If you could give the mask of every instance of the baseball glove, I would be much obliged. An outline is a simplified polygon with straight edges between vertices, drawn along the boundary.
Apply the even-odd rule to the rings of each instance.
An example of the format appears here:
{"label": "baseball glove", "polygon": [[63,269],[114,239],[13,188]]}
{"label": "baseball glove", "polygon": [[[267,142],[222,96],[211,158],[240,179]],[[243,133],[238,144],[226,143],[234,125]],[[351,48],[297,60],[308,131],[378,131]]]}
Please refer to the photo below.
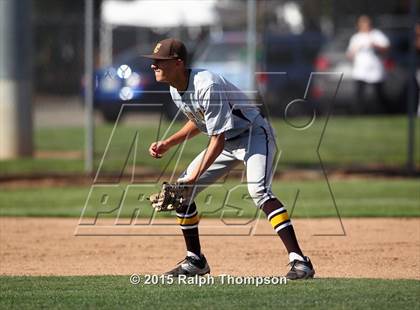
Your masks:
{"label": "baseball glove", "polygon": [[183,205],[183,203],[187,201],[188,197],[189,189],[188,187],[182,184],[171,184],[164,182],[161,189],[159,193],[152,194],[148,199],[150,200],[151,204],[154,209],[159,212],[164,211],[170,211],[175,210],[179,207]]}

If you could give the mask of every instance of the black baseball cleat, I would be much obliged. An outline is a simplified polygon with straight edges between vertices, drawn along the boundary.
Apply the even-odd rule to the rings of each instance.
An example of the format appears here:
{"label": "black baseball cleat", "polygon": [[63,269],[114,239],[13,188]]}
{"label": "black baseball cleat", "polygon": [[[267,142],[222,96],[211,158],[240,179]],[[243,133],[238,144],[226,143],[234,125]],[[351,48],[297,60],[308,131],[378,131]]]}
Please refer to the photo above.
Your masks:
{"label": "black baseball cleat", "polygon": [[306,279],[313,278],[315,273],[315,271],[311,262],[309,258],[305,256],[304,258],[306,261],[294,260],[288,264],[291,265],[291,270],[287,273],[286,278],[290,280]]}
{"label": "black baseball cleat", "polygon": [[186,256],[185,259],[178,263],[177,267],[165,273],[164,275],[170,275],[174,277],[178,277],[180,275],[193,276],[200,275],[198,276],[204,275],[210,273],[210,268],[204,255],[201,255],[201,259],[196,259],[190,256]]}

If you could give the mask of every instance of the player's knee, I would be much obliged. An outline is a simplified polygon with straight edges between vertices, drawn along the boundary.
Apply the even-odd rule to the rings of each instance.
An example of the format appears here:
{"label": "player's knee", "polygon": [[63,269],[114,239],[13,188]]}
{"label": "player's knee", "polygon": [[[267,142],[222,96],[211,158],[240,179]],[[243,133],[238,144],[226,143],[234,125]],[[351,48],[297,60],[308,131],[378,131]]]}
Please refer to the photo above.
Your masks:
{"label": "player's knee", "polygon": [[260,184],[250,184],[252,183],[248,184],[248,191],[250,196],[254,202],[257,207],[261,207],[262,203],[273,197],[274,197],[271,192],[271,189],[264,186]]}
{"label": "player's knee", "polygon": [[254,201],[263,198],[264,195],[266,191],[265,187],[262,186],[258,184],[248,184],[248,190],[249,194]]}

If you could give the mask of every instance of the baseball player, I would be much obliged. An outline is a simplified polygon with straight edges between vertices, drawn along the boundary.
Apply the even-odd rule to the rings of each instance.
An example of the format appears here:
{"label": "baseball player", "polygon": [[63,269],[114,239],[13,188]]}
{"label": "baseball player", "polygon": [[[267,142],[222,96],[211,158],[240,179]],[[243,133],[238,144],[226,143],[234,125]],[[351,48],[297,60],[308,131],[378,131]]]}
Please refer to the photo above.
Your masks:
{"label": "baseball player", "polygon": [[155,142],[150,145],[148,153],[155,158],[160,158],[172,147],[193,137],[201,132],[209,136],[209,145],[191,163],[176,182],[188,185],[198,185],[191,199],[176,209],[177,218],[185,240],[187,251],[186,258],[166,274],[176,276],[183,275],[192,276],[210,273],[210,268],[200,246],[198,226],[199,220],[196,205],[193,198],[208,185],[225,175],[237,164],[243,163],[246,168],[248,191],[256,206],[264,211],[274,229],[278,233],[288,252],[291,268],[287,275],[287,279],[301,279],[312,278],[315,272],[311,262],[301,251],[293,227],[285,207],[272,193],[271,184],[276,146],[275,133],[268,121],[261,115],[258,107],[250,103],[250,99],[236,87],[221,76],[206,70],[190,69],[186,66],[187,60],[187,51],[185,45],[179,40],[171,38],[158,42],[152,55],[142,55],[153,60],[151,67],[158,82],[169,83],[172,98],[177,107],[187,116],[188,120],[180,130],[165,140]]}

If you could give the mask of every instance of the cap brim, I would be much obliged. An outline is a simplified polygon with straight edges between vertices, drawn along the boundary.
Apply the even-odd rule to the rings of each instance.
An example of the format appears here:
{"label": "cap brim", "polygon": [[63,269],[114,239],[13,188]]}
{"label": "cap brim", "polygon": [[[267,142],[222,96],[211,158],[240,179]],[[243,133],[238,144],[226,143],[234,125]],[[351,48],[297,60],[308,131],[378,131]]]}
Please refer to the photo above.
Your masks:
{"label": "cap brim", "polygon": [[141,55],[141,57],[152,59],[163,60],[178,59],[174,57],[167,57],[155,55],[151,54],[153,55]]}

